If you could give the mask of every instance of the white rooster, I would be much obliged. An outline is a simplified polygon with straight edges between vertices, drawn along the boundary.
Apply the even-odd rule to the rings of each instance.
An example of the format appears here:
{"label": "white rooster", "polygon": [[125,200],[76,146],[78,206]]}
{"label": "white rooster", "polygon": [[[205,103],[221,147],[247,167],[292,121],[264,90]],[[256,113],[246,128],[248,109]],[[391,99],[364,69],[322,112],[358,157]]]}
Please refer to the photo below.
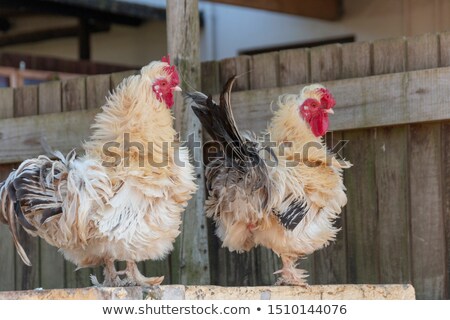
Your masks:
{"label": "white rooster", "polygon": [[[175,66],[170,66],[169,59],[164,57],[161,61],[152,62],[141,69],[140,74],[131,76],[123,81],[114,92],[110,94],[102,110],[96,117],[93,126],[94,131],[89,141],[84,144],[85,156],[77,157],[73,151],[65,157],[59,152],[55,153],[57,160],[44,156],[24,161],[0,186],[0,221],[8,225],[18,252],[24,263],[31,265],[18,236],[17,226],[24,228],[29,234],[43,238],[50,244],[60,249],[64,256],[80,268],[104,265],[104,286],[143,285],[157,285],[163,281],[163,277],[146,278],[138,270],[136,262],[151,259],[163,259],[173,248],[173,242],[180,232],[181,215],[196,187],[187,149],[177,143],[170,109],[174,103],[173,92],[180,91],[178,74]],[[114,266],[114,260],[127,261],[126,270],[117,271]]]}
{"label": "white rooster", "polygon": [[[338,160],[328,152],[321,138],[327,131],[329,122],[328,115],[332,113],[335,102],[330,92],[321,85],[312,85],[304,88],[300,95],[287,95],[280,98],[279,108],[269,124],[268,132],[277,147],[269,148],[260,143],[255,134],[238,131],[231,107],[231,88],[237,77],[231,77],[224,87],[218,104],[202,93],[196,92],[188,94],[192,102],[192,108],[206,130],[219,145],[221,151],[206,167],[205,178],[209,197],[206,202],[205,209],[207,216],[213,218],[216,225],[216,233],[222,241],[223,246],[238,252],[248,251],[254,247],[260,245],[273,250],[282,259],[283,267],[278,272],[281,276],[277,283],[285,285],[305,285],[306,271],[296,268],[296,260],[319,250],[333,241],[338,230],[333,225],[347,201],[342,176],[342,169],[350,167],[350,163]],[[273,157],[269,158],[263,156],[263,150],[270,152]]]}

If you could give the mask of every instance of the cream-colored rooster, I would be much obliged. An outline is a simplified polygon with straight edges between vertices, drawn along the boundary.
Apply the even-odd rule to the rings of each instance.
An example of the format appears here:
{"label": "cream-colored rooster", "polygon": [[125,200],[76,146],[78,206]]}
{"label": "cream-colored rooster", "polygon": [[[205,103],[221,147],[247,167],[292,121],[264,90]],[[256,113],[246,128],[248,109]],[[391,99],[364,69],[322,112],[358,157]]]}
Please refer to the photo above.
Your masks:
{"label": "cream-colored rooster", "polygon": [[[114,92],[110,94],[102,110],[96,117],[93,126],[94,131],[89,141],[84,144],[85,156],[77,157],[73,151],[65,157],[59,152],[55,153],[57,160],[42,156],[24,161],[2,184],[0,190],[0,220],[9,226],[17,251],[25,264],[31,265],[18,236],[17,225],[23,227],[29,234],[43,238],[50,244],[60,249],[64,256],[80,268],[104,265],[104,286],[143,285],[156,285],[162,283],[163,277],[146,278],[138,270],[136,262],[151,259],[155,260],[163,258],[172,251],[174,239],[180,234],[181,214],[196,188],[187,149],[178,145],[174,138],[176,134],[170,109],[174,103],[173,92],[180,90],[178,73],[175,67],[171,66],[168,57],[141,68],[140,74],[131,76],[123,81]],[[126,270],[115,271],[114,260],[126,261]]]}
{"label": "cream-colored rooster", "polygon": [[[350,166],[348,162],[336,160],[327,150],[321,138],[328,130],[328,117],[335,103],[329,91],[320,85],[314,85],[304,88],[300,95],[289,95],[279,98],[279,108],[269,126],[268,132],[276,146],[269,149],[260,143],[252,133],[239,133],[231,109],[231,88],[236,78],[231,78],[223,88],[219,106],[210,98],[199,92],[188,94],[194,102],[193,109],[207,131],[221,146],[222,153],[208,164],[205,173],[209,197],[206,203],[206,215],[214,219],[217,228],[216,232],[225,247],[238,252],[247,251],[256,246],[261,245],[271,249],[281,257],[283,266],[278,284],[295,285],[305,284],[305,271],[296,268],[297,260],[323,247],[333,240],[338,230],[332,225],[347,200],[341,174],[341,170]],[[275,155],[275,160],[263,155],[263,150],[270,150],[268,154]]]}

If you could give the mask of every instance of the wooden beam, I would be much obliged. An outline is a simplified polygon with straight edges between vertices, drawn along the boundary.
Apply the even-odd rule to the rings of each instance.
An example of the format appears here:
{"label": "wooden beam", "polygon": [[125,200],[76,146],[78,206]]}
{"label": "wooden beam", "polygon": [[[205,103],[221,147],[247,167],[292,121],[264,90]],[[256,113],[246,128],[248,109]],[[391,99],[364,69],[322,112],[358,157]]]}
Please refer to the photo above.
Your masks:
{"label": "wooden beam", "polygon": [[65,112],[34,116],[5,119],[0,120],[0,145],[4,148],[0,152],[0,163],[15,163],[45,153],[41,145],[41,137],[45,137],[49,145],[54,149],[60,150],[65,153],[76,147],[80,147],[83,140],[89,138],[90,129],[90,125],[93,120],[94,116],[99,110]]}
{"label": "wooden beam", "polygon": [[[335,114],[330,117],[330,130],[333,131],[375,127],[444,120],[450,119],[450,92],[449,87],[450,83],[450,68],[440,68],[360,78],[321,82],[331,90],[337,102],[335,109]],[[237,123],[241,130],[249,129],[258,132],[266,128],[268,122],[272,116],[271,102],[275,102],[274,109],[279,95],[286,94],[294,94],[299,93],[303,85],[296,86],[237,92],[232,95],[233,109],[244,111],[235,114]]]}
{"label": "wooden beam", "polygon": [[211,2],[234,5],[266,10],[303,16],[327,20],[337,20],[342,17],[343,7],[342,0],[303,0],[299,1],[285,0],[273,0],[269,1],[253,0],[206,0]]}
{"label": "wooden beam", "polygon": [[[330,127],[332,131],[437,121],[445,121],[450,119],[450,79],[450,67],[383,75],[326,82],[322,83],[328,87],[336,98],[335,114],[330,117]],[[9,163],[18,162],[43,153],[40,143],[40,137],[45,136],[52,148],[67,152],[73,148],[81,145],[81,141],[89,137],[89,126],[98,109],[93,109],[86,111],[84,110],[0,120],[0,163]],[[235,113],[240,130],[249,129],[259,131],[265,128],[267,123],[273,115],[270,104],[282,94],[299,92],[303,85],[237,92],[232,95],[233,108],[240,111]],[[0,97],[4,91],[12,89],[0,89]]]}
{"label": "wooden beam", "polygon": [[[190,108],[186,107],[182,98],[178,96],[173,110],[176,121],[176,129],[184,141],[192,141],[187,143],[192,158],[196,164],[194,168],[198,190],[189,202],[184,214],[182,232],[176,243],[175,250],[172,256],[172,283],[193,284],[210,284],[210,273],[207,226],[203,208],[205,199],[203,158],[203,154],[200,147],[193,145],[194,141],[202,143],[202,127]],[[171,62],[177,66],[182,82],[182,89],[199,88],[201,83],[200,78],[200,25],[198,7],[198,0],[167,0],[167,32],[168,46]]]}
{"label": "wooden beam", "polygon": [[105,32],[110,30],[110,26],[107,24],[97,24],[94,26],[91,25],[84,28],[80,26],[72,26],[66,27],[52,28],[37,30],[27,32],[13,33],[13,32],[0,35],[0,47],[20,44],[36,42],[54,39],[70,37],[80,37],[84,30],[88,30],[88,32]]}

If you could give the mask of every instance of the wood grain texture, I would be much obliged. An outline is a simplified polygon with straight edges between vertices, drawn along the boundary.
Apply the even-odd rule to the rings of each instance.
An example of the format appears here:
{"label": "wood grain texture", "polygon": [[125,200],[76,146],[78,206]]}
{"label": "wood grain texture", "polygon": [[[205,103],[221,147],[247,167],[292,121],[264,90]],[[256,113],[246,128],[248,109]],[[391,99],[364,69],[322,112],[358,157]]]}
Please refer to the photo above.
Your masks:
{"label": "wood grain texture", "polygon": [[[215,225],[211,221],[210,230],[210,234],[214,239],[211,244],[214,248],[217,248],[216,265],[218,269],[216,273],[216,281],[218,285],[229,285],[233,286],[250,285],[257,285],[256,277],[257,271],[255,264],[255,250],[239,254],[235,252],[230,252],[228,248],[222,247],[222,243],[215,234]],[[220,67],[219,78],[221,87],[225,84],[228,79],[234,75],[240,75],[233,90],[233,94],[238,91],[248,90],[250,87],[250,74],[248,70],[250,63],[250,59],[247,55],[234,58],[225,59],[220,62]]]}
{"label": "wood grain texture", "polygon": [[6,120],[0,120],[0,135],[2,138],[0,141],[0,163],[12,163],[19,162],[31,157],[44,153],[41,144],[41,137],[45,136],[49,145],[53,148],[65,153],[76,147],[80,146],[82,141],[88,138],[90,134],[90,126],[96,113],[96,109],[91,111],[78,111],[62,113],[57,113],[27,117],[23,117]]}
{"label": "wood grain texture", "polygon": [[22,117],[34,115],[38,114],[38,95],[37,86],[27,86],[25,87],[21,87],[14,89],[14,117]]}
{"label": "wood grain texture", "polygon": [[50,113],[61,112],[62,103],[61,96],[62,92],[61,87],[61,82],[57,81],[49,81],[51,82],[46,82],[39,84],[38,89],[38,114],[46,114]]}
{"label": "wood grain texture", "polygon": [[265,53],[259,54],[252,56],[251,64],[250,69],[250,89],[256,89],[271,88],[279,86],[279,52],[272,52],[270,53]]}
{"label": "wood grain texture", "polygon": [[222,88],[230,77],[237,75],[238,77],[233,88],[233,92],[241,91],[246,90],[250,87],[250,74],[252,73],[251,66],[251,57],[243,55],[245,56],[239,56],[234,58],[230,58],[224,59],[219,62],[219,76],[220,92]]}
{"label": "wood grain texture", "polygon": [[61,81],[62,91],[62,110],[65,111],[83,110],[86,109],[86,80],[84,77],[76,78],[68,80]]}
{"label": "wood grain texture", "polygon": [[313,48],[312,47],[310,51],[311,59],[311,82],[321,82],[333,80],[340,79],[342,75],[342,53],[340,44],[333,44]]}
{"label": "wood grain texture", "polygon": [[379,252],[378,243],[379,239],[378,228],[379,221],[377,203],[376,185],[375,164],[375,129],[367,129],[363,130],[354,130],[344,133],[344,139],[349,141],[345,151],[346,158],[351,160],[354,166],[350,169],[345,171],[345,181],[347,189],[348,201],[346,208],[347,248],[347,279],[349,283],[379,283],[380,278],[379,261]]}
{"label": "wood grain texture", "polygon": [[428,69],[435,68],[439,66],[439,49],[438,38],[437,34],[427,34],[423,35],[407,38],[407,57],[406,70],[408,71]]}
{"label": "wood grain texture", "polygon": [[[250,89],[258,89],[275,87],[279,86],[279,55],[277,51],[272,53],[266,53],[253,56],[251,62],[250,85]],[[273,273],[281,268],[281,264],[278,257],[273,251],[264,247],[258,247],[254,250],[255,257],[256,275],[257,285],[271,285],[276,281],[276,277]],[[237,111],[241,108],[233,105]],[[260,130],[254,132],[259,135]],[[251,263],[250,258],[247,262]]]}
{"label": "wood grain texture", "polygon": [[[14,247],[12,236],[7,226],[0,223],[0,254],[1,258],[0,269],[0,291],[16,290],[15,281],[15,245]],[[12,164],[4,164],[0,166],[0,181],[4,180],[16,166]]]}
{"label": "wood grain texture", "polygon": [[[0,291],[15,290],[15,249],[10,231],[7,226],[0,223],[0,254],[1,258],[0,269]],[[14,92],[12,88],[2,88],[0,91],[0,119],[12,118],[14,115]],[[4,181],[8,176],[15,166],[14,164],[0,164],[0,181]]]}
{"label": "wood grain texture", "polygon": [[280,86],[287,86],[308,83],[310,80],[310,66],[309,62],[310,50],[308,49],[292,49],[288,50],[284,50],[279,52],[280,75]]}
{"label": "wood grain texture", "polygon": [[406,70],[406,38],[395,38],[391,39],[387,39],[377,40],[373,42],[373,73],[375,75],[392,73],[403,72]]}
{"label": "wood grain texture", "polygon": [[380,273],[380,283],[411,283],[410,233],[409,228],[410,223],[409,214],[408,140],[409,127],[405,125],[391,127],[377,128],[375,144],[375,156],[378,209],[379,223],[378,221],[379,237]]}
{"label": "wood grain texture", "polygon": [[[335,112],[330,122],[330,130],[335,131],[433,121],[450,120],[450,95],[448,91],[450,87],[450,68],[440,68],[402,73],[327,82],[322,83],[329,88],[335,97],[337,102]],[[80,145],[81,141],[89,136],[89,125],[97,110],[88,111],[74,111],[70,113],[52,114],[4,120],[0,120],[0,163],[8,163],[20,161],[32,156],[43,152],[38,138],[42,135],[46,135],[51,146],[66,152],[73,147]],[[270,107],[271,102],[276,101],[277,97],[282,94],[299,92],[302,86],[287,87],[235,92],[232,96],[233,108],[246,111],[235,114],[240,130],[253,130],[257,132],[264,130],[273,113]],[[385,112],[388,107],[390,112]]]}
{"label": "wood grain texture", "polygon": [[354,43],[343,44],[341,48],[342,52],[342,69],[341,78],[346,79],[351,78],[355,78],[367,76],[372,74],[371,43],[367,42],[360,42]]}
{"label": "wood grain texture", "polygon": [[[26,290],[38,287],[40,282],[39,275],[39,239],[31,236],[21,227],[19,230],[19,238],[21,239],[21,243],[25,250],[33,266],[29,267],[23,263],[20,257],[16,253],[16,264],[15,283],[16,289]],[[37,115],[38,111],[38,86],[27,86],[25,87],[16,88],[14,94],[14,113],[15,117],[21,117]],[[19,127],[18,130],[22,130],[24,129]]]}
{"label": "wood grain texture", "polygon": [[207,95],[218,94],[221,90],[218,78],[219,74],[219,62],[215,61],[209,61],[201,63],[201,91]]}
{"label": "wood grain texture", "polygon": [[[360,78],[332,81],[323,83],[333,94],[337,102],[335,113],[330,120],[330,131],[343,130],[393,125],[450,119],[450,109],[448,105],[450,101],[450,96],[447,92],[450,85],[450,68],[433,69]],[[232,96],[233,107],[237,109],[246,108],[246,113],[242,112],[236,115],[238,125],[241,129],[252,130],[258,132],[264,129],[273,113],[270,107],[271,102],[276,102],[278,96],[282,94],[299,92],[303,86],[287,87],[237,92]],[[385,112],[388,107],[389,112]]]}
{"label": "wood grain texture", "polygon": [[[347,283],[347,246],[346,235],[347,231],[346,222],[346,207],[344,207],[340,215],[335,222],[335,227],[341,229],[338,233],[334,242],[333,242],[328,246],[314,253],[314,284],[328,284]],[[340,147],[343,140],[343,132],[329,132],[326,136],[326,142],[329,149],[336,153],[339,151],[338,157],[345,157],[345,149],[340,150]],[[352,161],[352,159],[346,159]]]}
{"label": "wood grain texture", "polygon": [[450,121],[442,123],[442,131],[441,135],[442,139],[442,144],[441,148],[442,152],[442,161],[443,193],[443,200],[444,218],[446,221],[447,249],[447,273],[446,298],[448,299],[450,295]]}
{"label": "wood grain texture", "polygon": [[1,88],[0,91],[0,119],[12,118],[14,115],[14,89],[12,88]]}
{"label": "wood grain texture", "polygon": [[[227,283],[221,279],[226,279],[226,261],[220,259],[222,248],[219,240],[215,233],[215,225],[212,219],[207,219],[206,228],[207,226],[208,240],[211,284],[218,285],[222,283]],[[210,61],[201,63],[201,91],[206,94],[219,93],[221,90],[219,79],[220,65],[218,61]],[[207,149],[203,146],[203,158],[206,166],[209,161],[207,153]],[[207,132],[203,130],[203,138],[205,143],[211,139]],[[208,196],[206,193],[206,199]]]}
{"label": "wood grain texture", "polygon": [[86,77],[86,99],[87,109],[98,109],[106,103],[106,98],[109,93],[110,89],[111,81],[111,75],[96,75],[94,76],[90,76]]}
{"label": "wood grain texture", "polygon": [[[57,248],[51,246],[42,239],[39,240],[39,250],[40,286],[44,288],[64,288],[65,284],[64,259],[62,255],[57,252]],[[39,84],[38,89],[38,95],[39,99],[38,108],[38,112],[40,115],[52,113],[58,113],[62,111],[62,89],[60,81],[52,81]],[[55,148],[51,144],[50,147]]]}
{"label": "wood grain texture", "polygon": [[[194,172],[198,189],[189,202],[184,214],[184,220],[182,226],[182,231],[172,256],[172,278],[174,282],[186,284],[209,284],[211,278],[210,273],[208,239],[207,227],[203,207],[205,199],[204,177],[203,158],[202,150],[190,143],[186,143],[193,159],[198,162],[194,167]],[[198,0],[167,0],[167,28],[168,50],[173,64],[177,65],[180,76],[183,80],[182,87],[185,91],[189,85],[199,89],[201,84],[200,45],[200,27],[198,9]],[[185,107],[183,99],[177,97],[173,110],[176,119],[175,124],[176,130],[180,132],[181,139],[185,139],[189,136],[193,137],[193,141],[203,143],[203,131],[200,123],[191,109]]]}
{"label": "wood grain texture", "polygon": [[412,253],[412,278],[418,299],[446,299],[446,281],[447,269],[445,223],[442,204],[443,193],[441,179],[441,128],[440,124],[416,124],[411,126],[410,136],[409,177],[410,181]]}
{"label": "wood grain texture", "polygon": [[[446,67],[450,66],[450,31],[445,32],[441,33],[438,35],[439,39],[439,58],[440,56],[439,62],[439,66],[442,67]],[[449,5],[450,7],[450,1],[448,1]]]}
{"label": "wood grain texture", "polygon": [[49,245],[41,238],[40,245],[40,286],[47,289],[54,288],[65,288],[65,268],[64,266],[65,262],[63,257],[61,253],[59,253],[57,248]]}

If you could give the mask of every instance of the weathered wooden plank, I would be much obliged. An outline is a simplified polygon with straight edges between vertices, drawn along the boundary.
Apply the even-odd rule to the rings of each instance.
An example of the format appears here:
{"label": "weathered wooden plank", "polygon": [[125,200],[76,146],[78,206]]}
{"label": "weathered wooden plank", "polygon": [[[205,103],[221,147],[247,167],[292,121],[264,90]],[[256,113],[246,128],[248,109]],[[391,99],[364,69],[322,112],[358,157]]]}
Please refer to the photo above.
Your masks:
{"label": "weathered wooden plank", "polygon": [[[15,275],[16,289],[23,289],[21,290],[31,289],[39,286],[39,265],[40,267],[39,258],[39,238],[31,237],[23,228],[19,228],[19,236],[21,240],[21,243],[25,250],[33,266],[31,267],[27,266],[22,262],[20,257],[16,254],[16,273]],[[35,115],[38,113],[38,95],[37,86],[26,86],[26,87],[15,88],[14,99],[14,113],[15,117],[21,117]],[[22,127],[17,129],[22,130]]]}
{"label": "weathered wooden plank", "polygon": [[15,252],[11,236],[8,227],[5,225],[0,225],[0,249],[1,255],[0,272],[2,275],[0,278],[0,291],[13,291],[15,288]]}
{"label": "weathered wooden plank", "polygon": [[79,78],[76,78],[62,81],[62,107],[63,111],[68,111],[81,110],[86,109],[86,80],[83,76]]}
{"label": "weathered wooden plank", "polygon": [[443,161],[442,162],[443,193],[444,217],[446,221],[447,248],[447,282],[446,299],[448,299],[450,295],[450,256],[449,252],[450,248],[450,187],[450,122],[446,122],[442,124],[442,144],[441,148]]}
{"label": "weathered wooden plank", "polygon": [[0,119],[12,118],[14,115],[14,89],[12,88],[1,88],[0,91]]}
{"label": "weathered wooden plank", "polygon": [[[218,248],[217,255],[217,266],[219,271],[217,273],[217,284],[222,285],[234,286],[249,285],[253,285],[257,284],[256,279],[255,250],[239,254],[235,252],[230,252],[228,248],[224,248],[215,234],[215,224],[212,228],[212,236],[216,239],[211,245]],[[230,59],[225,59],[220,62],[220,86],[223,86],[230,77],[234,75],[240,74],[240,78],[236,81],[236,85],[233,91],[249,90],[250,86],[250,77],[248,71],[250,60],[248,56],[243,56]]]}
{"label": "weathered wooden plank", "polygon": [[285,86],[301,84],[308,83],[310,78],[309,49],[292,49],[288,50],[284,50],[279,52],[280,75],[280,85]]}
{"label": "weathered wooden plank", "polygon": [[411,125],[410,136],[410,151],[409,160],[410,168],[409,177],[410,181],[412,254],[412,278],[418,299],[445,299],[447,269],[445,223],[442,204],[443,195],[441,169],[441,124],[435,124],[419,124]]}
{"label": "weathered wooden plank", "polygon": [[438,38],[437,34],[427,34],[413,37],[407,39],[407,57],[406,70],[408,71],[421,70],[435,68],[439,66],[439,51]]}
{"label": "weathered wooden plank", "polygon": [[12,163],[22,161],[28,158],[44,153],[40,140],[42,136],[46,137],[49,145],[53,148],[61,151],[65,153],[76,147],[80,146],[81,142],[89,137],[89,127],[97,110],[90,111],[78,111],[16,118],[5,120],[0,120],[0,135],[2,138],[0,142],[1,147],[0,154],[1,163]]}
{"label": "weathered wooden plank", "polygon": [[406,38],[397,38],[377,40],[373,42],[373,74],[377,75],[380,74],[387,74],[391,73],[404,72],[406,69]]}
{"label": "weathered wooden plank", "polygon": [[[226,262],[220,263],[220,257],[222,249],[218,238],[215,233],[215,225],[212,219],[207,219],[207,224],[209,255],[210,266],[211,284],[215,285],[226,284],[226,281],[222,282],[221,279],[226,279]],[[219,81],[220,65],[218,61],[210,61],[201,63],[201,91],[207,94],[217,93],[221,91],[221,89]],[[209,161],[208,157],[206,154],[207,150],[203,147],[203,158],[206,165]],[[211,138],[206,131],[203,131],[203,138],[205,142],[211,140]]]}
{"label": "weathered wooden plank", "polygon": [[86,99],[87,109],[98,109],[106,103],[106,97],[110,91],[111,77],[110,75],[96,75],[94,76],[90,76],[86,77]]}
{"label": "weathered wooden plank", "polygon": [[409,190],[408,167],[408,134],[409,126],[399,126],[378,128],[376,133],[375,150],[376,180],[378,200],[378,217],[380,266],[380,283],[410,283],[411,279],[411,265],[409,233]]}
{"label": "weathered wooden plank", "polygon": [[92,268],[85,268],[77,270],[75,265],[68,261],[64,261],[65,263],[65,282],[64,286],[67,288],[77,288],[88,287],[92,285],[90,279],[90,274],[92,274]]}
{"label": "weathered wooden plank", "polygon": [[250,71],[250,89],[258,89],[278,87],[279,83],[279,52],[272,52],[270,53],[265,53],[252,56]]}
{"label": "weathered wooden plank", "polygon": [[342,52],[342,71],[341,78],[345,79],[352,78],[362,77],[367,76],[372,74],[371,65],[371,42],[359,42],[357,43],[353,43],[343,44],[341,48]]}
{"label": "weathered wooden plank", "polygon": [[[178,240],[176,248],[172,256],[178,258],[179,263],[172,263],[172,269],[174,282],[186,284],[192,283],[199,284],[210,283],[210,273],[208,245],[208,237],[203,207],[205,199],[204,177],[203,158],[202,149],[187,143],[192,157],[199,162],[194,165],[194,172],[198,189],[189,202],[184,214],[184,221],[182,225],[182,233]],[[198,0],[167,0],[167,27],[168,47],[172,62],[176,65],[183,80],[182,87],[185,91],[188,85],[200,89],[201,81],[201,72],[199,48],[200,27],[198,9]],[[186,139],[189,135],[202,145],[203,135],[200,123],[190,108],[186,108],[179,96],[173,108],[176,117],[175,126],[182,139]],[[172,259],[173,262],[178,259]]]}
{"label": "weathered wooden plank", "polygon": [[219,63],[216,61],[209,61],[201,63],[201,91],[208,95],[211,94],[218,94],[221,90],[220,85],[218,80],[219,70]]}
{"label": "weathered wooden plank", "polygon": [[[450,110],[448,106],[450,102],[450,68],[440,68],[402,73],[333,81],[322,83],[330,89],[337,101],[335,112],[330,121],[330,130],[334,131],[414,123],[445,120],[450,119]],[[42,134],[46,135],[51,146],[68,152],[73,147],[78,146],[81,141],[89,136],[89,124],[97,110],[89,110],[4,120],[0,120],[0,163],[8,163],[21,161],[29,157],[43,152],[40,145],[39,138]],[[290,86],[277,88],[236,92],[232,95],[233,107],[240,108],[246,111],[235,114],[240,130],[249,129],[258,132],[263,131],[273,114],[269,104],[282,94],[299,92],[302,86]]]}
{"label": "weathered wooden plank", "polygon": [[[65,276],[64,267],[64,259],[61,254],[57,252],[57,248],[51,246],[44,241],[46,240],[40,239],[39,249],[40,257],[40,286],[44,288],[64,288],[65,283],[64,280]],[[46,82],[39,84],[38,91],[39,101],[38,110],[39,114],[57,113],[62,111],[62,90],[60,81],[52,81],[50,82]]]}
{"label": "weathered wooden plank", "polygon": [[[13,290],[15,289],[15,249],[10,231],[6,225],[0,224],[0,254],[2,258],[0,265],[0,291]],[[12,118],[14,115],[14,92],[12,88],[2,88],[0,91],[0,119]],[[2,164],[0,167],[0,182],[6,179],[14,167],[12,164]]]}
{"label": "weathered wooden plank", "polygon": [[375,139],[375,129],[366,129],[364,130],[355,130],[344,133],[344,138],[349,141],[345,151],[346,158],[352,162],[354,167],[344,172],[348,198],[349,200],[346,207],[347,247],[347,265],[348,279],[349,283],[379,283],[380,276],[379,271],[379,256],[378,243],[379,239],[378,230],[378,220],[376,188],[374,139]]}
{"label": "weathered wooden plank", "polygon": [[50,81],[39,84],[38,89],[38,113],[41,114],[53,113],[62,111],[61,88],[61,81]]}
{"label": "weathered wooden plank", "polygon": [[38,112],[38,97],[37,86],[24,86],[26,87],[21,87],[14,89],[14,117],[23,117],[32,115],[36,115]]}
{"label": "weathered wooden plank", "polygon": [[[450,66],[450,31],[448,31],[439,34],[439,47],[440,51],[439,54],[440,58],[439,65],[441,67],[446,67]],[[448,1],[449,6],[450,8],[450,1]],[[450,23],[450,18],[449,21]]]}
{"label": "weathered wooden plank", "polygon": [[[259,54],[252,57],[251,63],[250,84],[250,89],[258,89],[276,87],[280,85],[279,68],[279,56],[278,52]],[[254,253],[255,255],[256,277],[257,285],[269,285],[274,283],[277,277],[273,273],[281,268],[281,265],[279,259],[273,251],[264,247],[257,247]],[[256,131],[257,135],[260,132]],[[238,111],[239,107],[236,108]]]}
{"label": "weathered wooden plank", "polygon": [[[62,102],[63,110],[66,111],[82,110],[87,109],[87,96],[86,98],[87,90],[87,78],[83,77],[62,81]],[[91,268],[84,268],[77,270],[77,267],[72,263],[66,260],[62,261],[58,258],[59,265],[63,264],[64,268],[59,270],[60,275],[65,268],[64,277],[64,286],[67,288],[76,288],[87,287],[91,285],[90,276],[93,273]],[[96,92],[89,91],[90,94],[95,94]],[[97,107],[94,111],[99,111]],[[78,146],[78,143],[73,147]]]}
{"label": "weathered wooden plank", "polygon": [[[1,257],[0,270],[0,291],[15,290],[15,246],[14,248],[12,237],[8,228],[6,225],[0,224],[0,253]],[[0,181],[6,179],[9,174],[13,169],[16,165],[8,164],[0,165]]]}
{"label": "weathered wooden plank", "polygon": [[[346,234],[347,230],[346,225],[346,207],[344,207],[340,215],[335,222],[335,226],[341,229],[338,233],[334,242],[333,242],[328,246],[314,253],[314,284],[328,284],[347,283],[347,251]],[[328,132],[326,138],[326,142],[329,149],[339,153],[340,158],[345,156],[345,150],[340,150],[340,146],[342,145],[343,136],[343,132]]]}
{"label": "weathered wooden plank", "polygon": [[41,239],[40,244],[40,286],[47,289],[50,288],[65,288],[65,283],[64,259],[61,253],[59,253],[57,248],[49,245],[45,240]]}
{"label": "weathered wooden plank", "polygon": [[[450,68],[434,69],[350,79],[322,83],[329,88],[335,97],[337,102],[335,113],[331,118],[330,127],[331,131],[412,123],[450,119],[450,110],[448,106],[450,99],[448,92],[450,83]],[[277,101],[277,97],[282,94],[299,92],[302,86],[293,86],[288,87],[238,92],[232,95],[233,108],[245,108],[246,112],[236,113],[237,123],[240,128],[258,132],[266,127],[267,122],[273,114],[269,104]]]}
{"label": "weathered wooden plank", "polygon": [[149,260],[145,261],[145,263],[141,265],[139,265],[139,269],[148,277],[157,277],[164,276],[164,280],[163,284],[169,284],[173,283],[171,277],[170,263],[170,259],[166,257],[166,259],[159,261],[153,261]]}
{"label": "weathered wooden plank", "polygon": [[310,52],[311,58],[311,82],[321,82],[339,79],[341,78],[342,70],[342,57],[341,44],[332,44],[313,48],[312,47]]}
{"label": "weathered wooden plank", "polygon": [[231,76],[237,75],[238,78],[233,88],[234,92],[246,90],[250,87],[250,74],[253,72],[250,69],[251,62],[251,58],[248,56],[237,56],[239,57],[225,59],[219,62],[219,92],[220,92],[223,86]]}

